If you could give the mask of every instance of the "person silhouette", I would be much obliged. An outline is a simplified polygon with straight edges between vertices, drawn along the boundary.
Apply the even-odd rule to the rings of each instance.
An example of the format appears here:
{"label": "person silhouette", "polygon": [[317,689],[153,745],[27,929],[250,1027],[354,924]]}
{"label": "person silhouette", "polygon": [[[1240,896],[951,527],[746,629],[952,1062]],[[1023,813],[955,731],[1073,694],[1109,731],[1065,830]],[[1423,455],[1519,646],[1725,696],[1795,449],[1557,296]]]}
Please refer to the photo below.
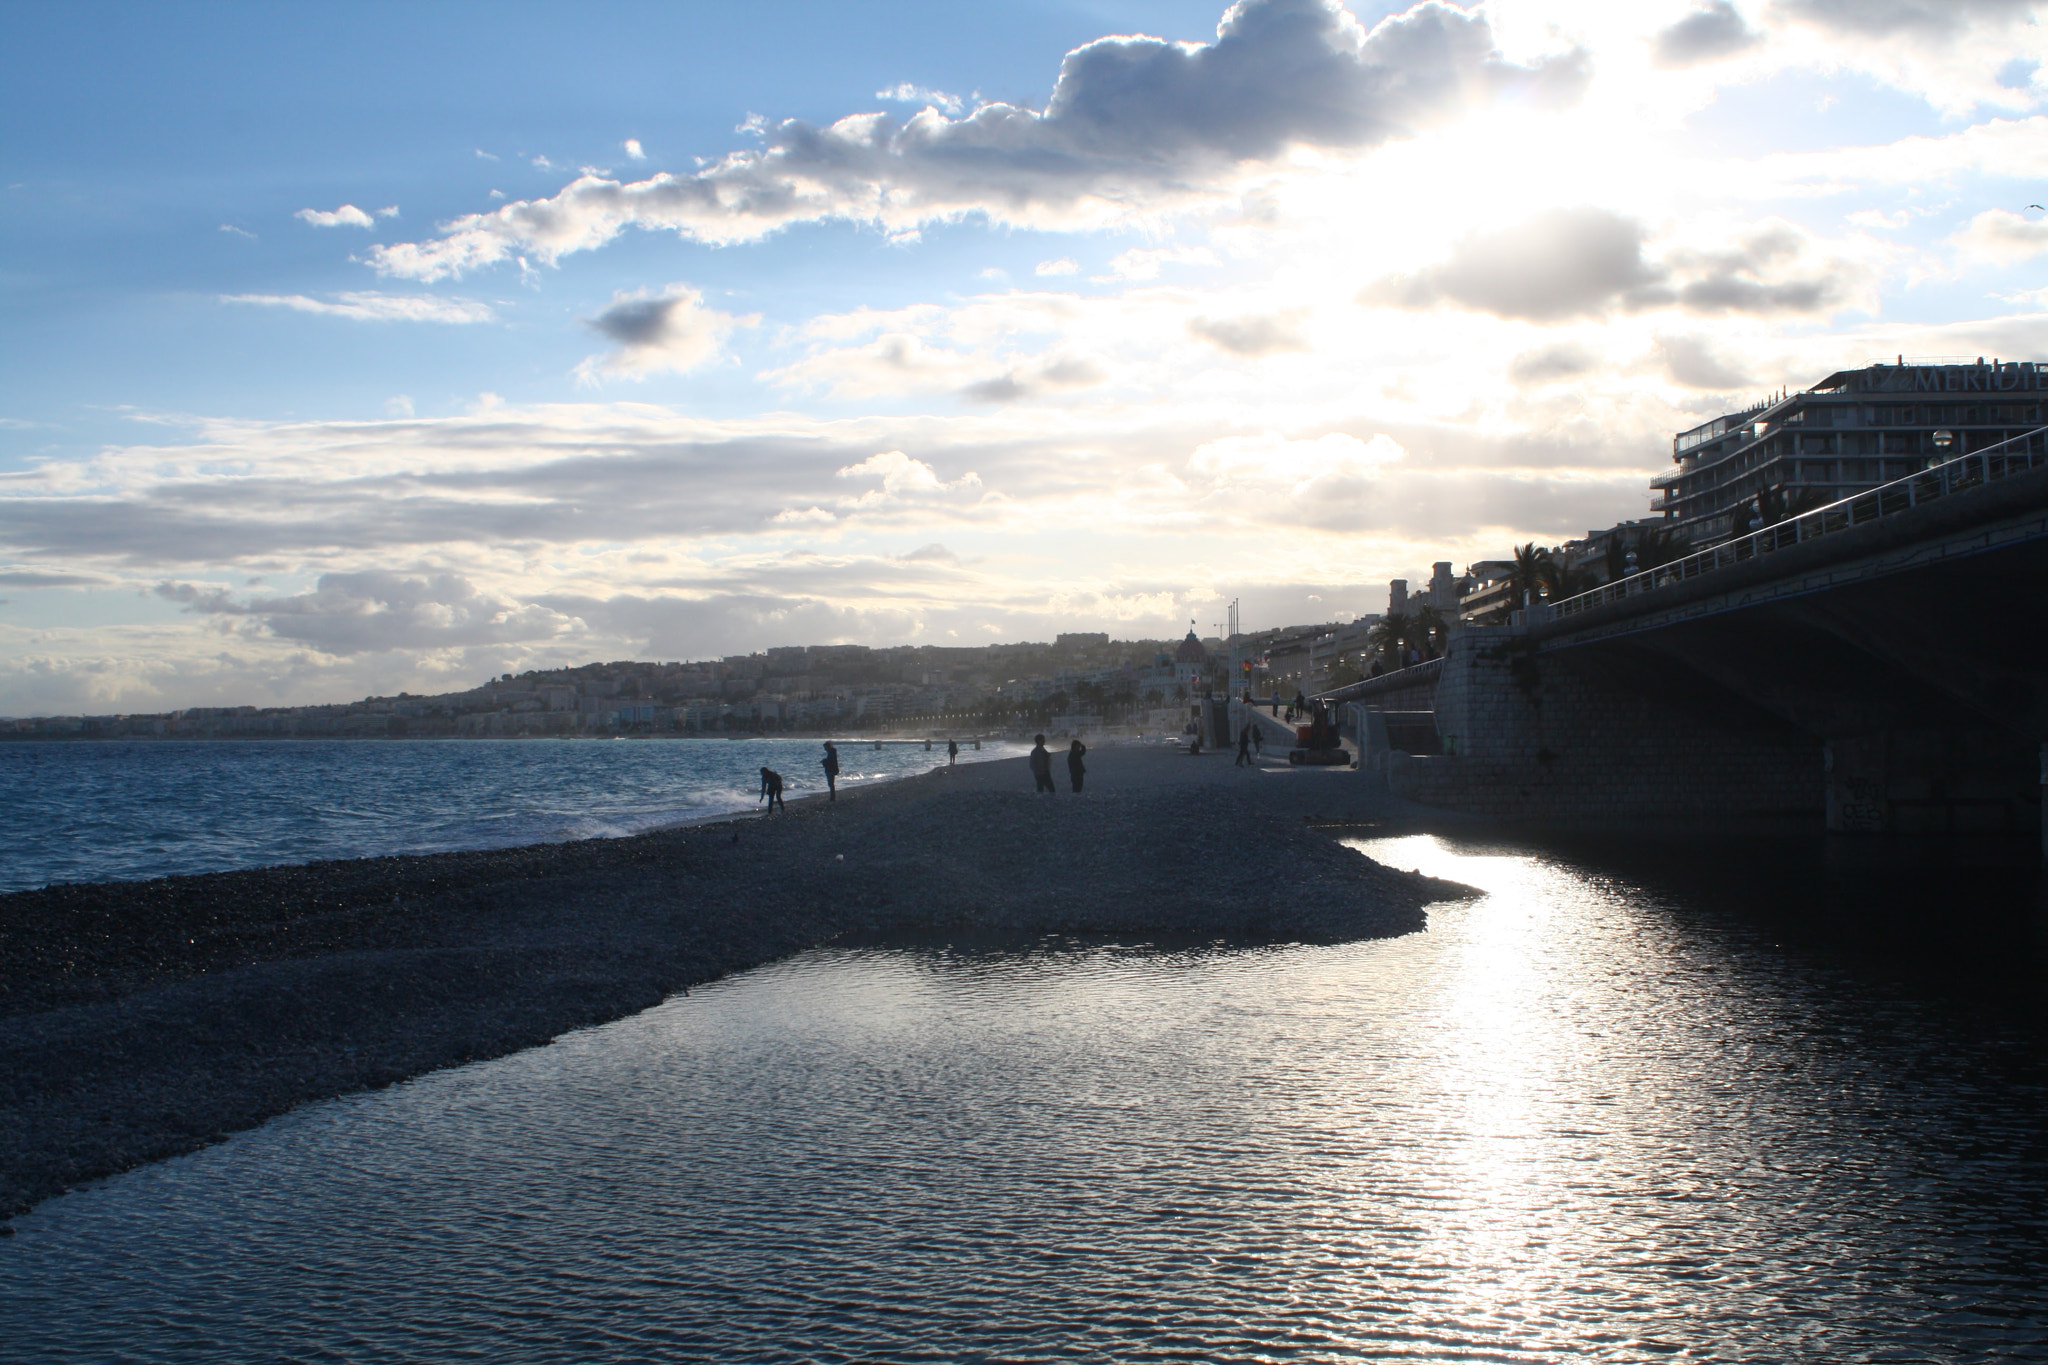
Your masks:
{"label": "person silhouette", "polygon": [[828,801],[836,801],[836,780],[840,770],[839,759],[835,744],[831,741],[826,741],[823,746],[825,751],[821,763],[828,786]]}
{"label": "person silhouette", "polygon": [[784,780],[780,774],[765,766],[760,769],[761,779],[761,795],[767,798],[767,813],[772,813],[779,805],[786,814],[786,803],[783,796]]}
{"label": "person silhouette", "polygon": [[948,758],[949,765],[957,763],[957,758],[959,751],[959,747],[956,740],[949,740],[947,748]]}
{"label": "person silhouette", "polygon": [[1251,754],[1251,743],[1253,731],[1253,726],[1248,722],[1243,728],[1240,735],[1236,760],[1234,766],[1254,766]]}
{"label": "person silhouette", "polygon": [[1034,747],[1029,754],[1029,767],[1035,781],[1035,790],[1041,792],[1057,792],[1051,776],[1051,756],[1045,745],[1045,735],[1039,734],[1034,736]]}
{"label": "person silhouette", "polygon": [[1083,759],[1087,749],[1080,739],[1076,738],[1072,741],[1067,757],[1067,763],[1072,791],[1077,794],[1082,792],[1086,770]]}

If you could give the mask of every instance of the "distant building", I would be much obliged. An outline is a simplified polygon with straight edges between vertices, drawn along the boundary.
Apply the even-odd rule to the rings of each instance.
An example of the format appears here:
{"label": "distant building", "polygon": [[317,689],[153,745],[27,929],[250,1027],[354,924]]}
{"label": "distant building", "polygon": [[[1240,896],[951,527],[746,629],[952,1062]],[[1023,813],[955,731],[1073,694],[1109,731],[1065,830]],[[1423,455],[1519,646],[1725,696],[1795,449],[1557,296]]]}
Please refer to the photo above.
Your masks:
{"label": "distant building", "polygon": [[1677,468],[1651,483],[1662,495],[1652,504],[1675,534],[1699,546],[1743,533],[1759,512],[1773,520],[1797,503],[1828,503],[2040,427],[2048,365],[1978,359],[1973,363],[1880,364],[1835,373],[1808,391],[1729,413],[1675,436],[1672,454]]}
{"label": "distant building", "polygon": [[1187,635],[1177,648],[1174,661],[1176,682],[1187,689],[1189,696],[1198,696],[1208,685],[1209,655],[1192,626]]}

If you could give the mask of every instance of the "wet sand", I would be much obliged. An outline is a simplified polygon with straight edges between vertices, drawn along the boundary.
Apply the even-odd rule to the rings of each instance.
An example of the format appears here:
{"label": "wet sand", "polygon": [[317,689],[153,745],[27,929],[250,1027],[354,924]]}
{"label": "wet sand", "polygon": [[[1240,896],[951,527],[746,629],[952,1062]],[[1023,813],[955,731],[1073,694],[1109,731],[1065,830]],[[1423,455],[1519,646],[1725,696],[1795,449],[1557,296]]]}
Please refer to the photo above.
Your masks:
{"label": "wet sand", "polygon": [[1349,827],[1439,817],[1390,797],[1370,776],[1341,769],[1235,768],[1229,751],[1192,758],[1177,749],[1126,747],[1091,751],[1085,793],[1071,794],[1063,754],[1055,753],[1056,795],[1036,794],[1022,759],[976,764],[792,803],[787,814],[681,827],[628,838],[443,855],[366,859],[137,882],[71,886],[0,896],[0,1219],[82,1182],[201,1146],[298,1105],[533,1046],[570,1030],[636,1013],[681,990],[847,935],[942,931],[1116,936],[1130,941],[1213,939],[1331,942],[1420,931],[1427,903],[1461,897],[1465,889],[1374,864],[1331,838]]}

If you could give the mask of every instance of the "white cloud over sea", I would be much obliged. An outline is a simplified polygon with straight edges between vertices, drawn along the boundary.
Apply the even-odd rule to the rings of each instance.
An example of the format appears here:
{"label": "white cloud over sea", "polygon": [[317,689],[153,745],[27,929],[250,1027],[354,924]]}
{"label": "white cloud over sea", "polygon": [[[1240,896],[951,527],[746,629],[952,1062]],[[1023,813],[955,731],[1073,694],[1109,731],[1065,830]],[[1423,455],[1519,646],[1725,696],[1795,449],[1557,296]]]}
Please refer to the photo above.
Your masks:
{"label": "white cloud over sea", "polygon": [[[1896,354],[2048,358],[2039,264],[2048,251],[2048,130],[2037,7],[1994,0],[1554,0],[1354,12],[1323,0],[1244,0],[1204,42],[1106,35],[1046,69],[1044,106],[977,98],[976,70],[864,79],[876,102],[819,122],[757,118],[734,145],[685,147],[636,116],[563,164],[625,155],[638,179],[548,171],[520,150],[524,191],[428,222],[410,189],[309,191],[332,267],[207,294],[212,311],[323,331],[310,345],[411,345],[422,371],[354,403],[311,399],[264,420],[128,403],[126,436],[86,449],[39,447],[0,475],[0,713],[332,697],[459,686],[496,671],[603,657],[690,657],[806,641],[975,643],[1091,628],[1164,635],[1240,596],[1254,625],[1378,609],[1386,580],[1643,515],[1674,432],[1762,393]],[[490,395],[440,379],[431,346],[493,346]],[[453,296],[488,275],[519,303]],[[379,219],[343,199],[407,204],[403,219]],[[651,173],[635,130],[683,169]]]}

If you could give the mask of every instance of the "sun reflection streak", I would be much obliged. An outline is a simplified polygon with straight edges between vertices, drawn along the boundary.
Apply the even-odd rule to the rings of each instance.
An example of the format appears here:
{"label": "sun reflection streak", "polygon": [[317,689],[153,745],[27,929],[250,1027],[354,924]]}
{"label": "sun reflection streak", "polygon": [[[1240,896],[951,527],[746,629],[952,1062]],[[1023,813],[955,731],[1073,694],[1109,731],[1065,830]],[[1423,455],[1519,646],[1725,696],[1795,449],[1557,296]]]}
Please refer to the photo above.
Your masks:
{"label": "sun reflection streak", "polygon": [[1460,1285],[1472,1325],[1500,1326],[1543,1313],[1543,1305],[1528,1301],[1536,1284],[1556,1282],[1574,1236],[1565,1225],[1572,1202],[1558,1186],[1573,1164],[1572,1139],[1546,1120],[1554,1111],[1555,1092],[1575,1066],[1575,1041],[1554,1009],[1550,939],[1564,928],[1555,873],[1534,857],[1463,853],[1431,835],[1352,843],[1379,862],[1461,882],[1487,893],[1468,905],[1437,912],[1461,916],[1460,933],[1435,985],[1433,1058],[1444,1108],[1437,1118],[1445,1185],[1437,1194],[1441,1216],[1430,1236],[1430,1252]]}

